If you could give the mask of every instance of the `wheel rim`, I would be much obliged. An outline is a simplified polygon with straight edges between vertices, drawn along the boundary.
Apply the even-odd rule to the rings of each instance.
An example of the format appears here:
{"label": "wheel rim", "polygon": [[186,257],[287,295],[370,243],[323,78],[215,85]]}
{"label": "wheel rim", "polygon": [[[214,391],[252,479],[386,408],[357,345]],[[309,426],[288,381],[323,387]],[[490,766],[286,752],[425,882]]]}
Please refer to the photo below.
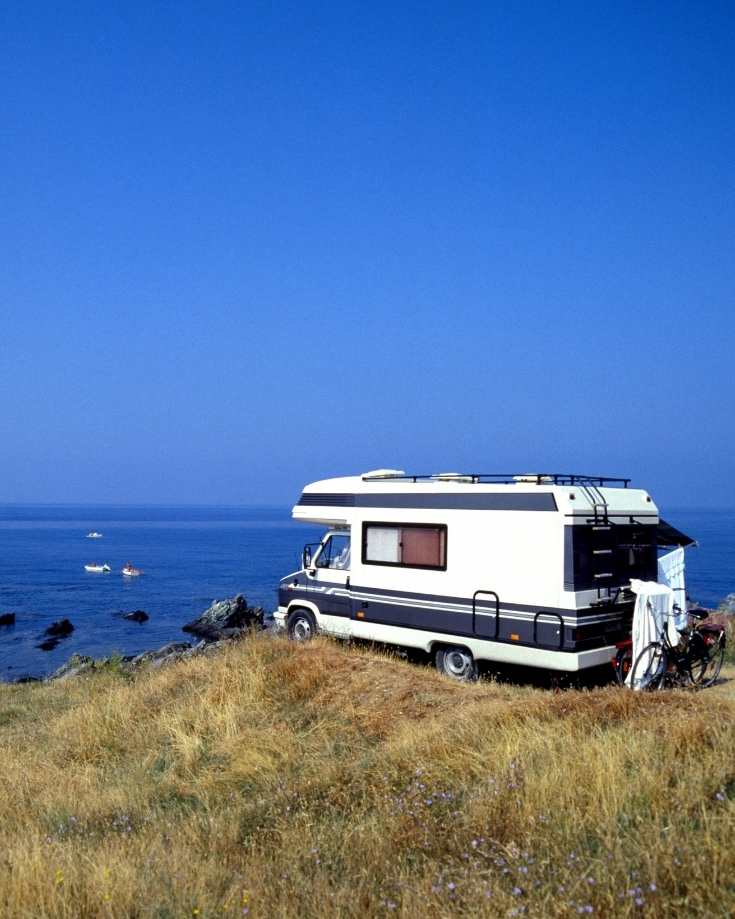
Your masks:
{"label": "wheel rim", "polygon": [[703,685],[708,686],[715,682],[720,672],[724,656],[724,647],[719,642],[709,651],[709,658],[704,669],[703,676]]}
{"label": "wheel rim", "polygon": [[444,668],[447,674],[456,679],[466,679],[472,671],[473,667],[473,659],[468,653],[457,649],[448,650],[444,655]]}
{"label": "wheel rim", "polygon": [[664,647],[657,643],[651,643],[640,653],[633,667],[629,686],[636,691],[651,691],[662,688],[666,681],[668,666],[668,660]]}
{"label": "wheel rim", "polygon": [[721,669],[724,651],[721,641],[717,639],[710,643],[700,640],[695,647],[692,663],[692,675],[695,685],[706,687],[712,684],[717,678]]}
{"label": "wheel rim", "polygon": [[292,628],[292,636],[297,641],[306,641],[311,637],[312,631],[309,621],[304,617],[298,617],[294,622]]}

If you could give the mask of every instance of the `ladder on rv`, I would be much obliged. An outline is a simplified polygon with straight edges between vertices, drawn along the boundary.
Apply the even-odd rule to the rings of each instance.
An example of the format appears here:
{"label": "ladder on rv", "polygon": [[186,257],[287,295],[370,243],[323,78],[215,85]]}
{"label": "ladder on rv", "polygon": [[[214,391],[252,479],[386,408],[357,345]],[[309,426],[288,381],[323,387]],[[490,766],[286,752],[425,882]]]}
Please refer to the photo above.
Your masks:
{"label": "ladder on rv", "polygon": [[593,515],[589,520],[591,527],[591,571],[597,590],[598,600],[604,599],[602,591],[607,589],[607,598],[610,597],[610,584],[614,576],[615,546],[614,522],[610,520],[608,503],[599,488],[593,485],[589,485],[583,488],[592,506]]}

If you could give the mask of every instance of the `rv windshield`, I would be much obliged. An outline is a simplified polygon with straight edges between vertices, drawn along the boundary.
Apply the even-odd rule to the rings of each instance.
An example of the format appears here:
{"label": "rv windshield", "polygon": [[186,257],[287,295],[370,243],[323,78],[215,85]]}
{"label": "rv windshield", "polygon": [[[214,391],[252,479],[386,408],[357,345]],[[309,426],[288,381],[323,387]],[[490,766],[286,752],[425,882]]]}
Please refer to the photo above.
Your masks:
{"label": "rv windshield", "polygon": [[344,570],[349,570],[350,566],[350,538],[349,534],[343,533],[332,533],[324,543],[320,551],[316,560],[316,567]]}

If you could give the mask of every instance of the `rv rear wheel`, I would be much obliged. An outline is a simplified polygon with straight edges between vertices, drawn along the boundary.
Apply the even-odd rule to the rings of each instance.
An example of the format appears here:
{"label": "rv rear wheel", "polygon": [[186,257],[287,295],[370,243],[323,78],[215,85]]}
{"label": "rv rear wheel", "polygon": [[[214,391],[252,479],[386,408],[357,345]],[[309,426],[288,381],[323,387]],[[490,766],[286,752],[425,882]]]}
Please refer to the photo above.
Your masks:
{"label": "rv rear wheel", "polygon": [[439,672],[455,680],[463,682],[470,682],[478,679],[478,667],[470,651],[459,647],[446,647],[437,650],[435,658],[436,666]]}
{"label": "rv rear wheel", "polygon": [[315,620],[311,612],[304,609],[295,609],[289,616],[287,624],[287,633],[290,640],[300,642],[304,642],[309,640],[315,636],[317,632],[317,628]]}

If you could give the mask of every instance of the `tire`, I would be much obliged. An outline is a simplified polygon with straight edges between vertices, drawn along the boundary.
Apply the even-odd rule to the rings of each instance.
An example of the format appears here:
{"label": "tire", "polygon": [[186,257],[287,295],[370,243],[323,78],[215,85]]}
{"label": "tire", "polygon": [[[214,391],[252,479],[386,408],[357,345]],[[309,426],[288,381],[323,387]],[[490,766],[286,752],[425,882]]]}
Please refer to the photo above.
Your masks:
{"label": "tire", "polygon": [[479,674],[477,664],[469,650],[454,646],[437,649],[435,657],[436,669],[442,674],[458,682],[473,682],[477,680]]}
{"label": "tire", "polygon": [[712,636],[711,643],[707,640],[709,636],[700,632],[695,632],[692,637],[690,665],[693,683],[700,688],[706,688],[714,684],[719,676],[724,658],[725,646],[722,635]]}
{"label": "tire", "polygon": [[289,640],[300,642],[306,642],[313,638],[317,633],[317,627],[315,619],[312,613],[305,609],[295,609],[290,614],[287,621],[287,633]]}
{"label": "tire", "polygon": [[632,644],[619,649],[616,655],[615,662],[615,674],[618,685],[624,685],[627,677],[632,667],[633,660],[632,655]]}
{"label": "tire", "polygon": [[631,670],[630,688],[639,691],[654,691],[665,688],[668,670],[668,656],[665,648],[660,642],[652,642],[647,645],[638,656]]}

